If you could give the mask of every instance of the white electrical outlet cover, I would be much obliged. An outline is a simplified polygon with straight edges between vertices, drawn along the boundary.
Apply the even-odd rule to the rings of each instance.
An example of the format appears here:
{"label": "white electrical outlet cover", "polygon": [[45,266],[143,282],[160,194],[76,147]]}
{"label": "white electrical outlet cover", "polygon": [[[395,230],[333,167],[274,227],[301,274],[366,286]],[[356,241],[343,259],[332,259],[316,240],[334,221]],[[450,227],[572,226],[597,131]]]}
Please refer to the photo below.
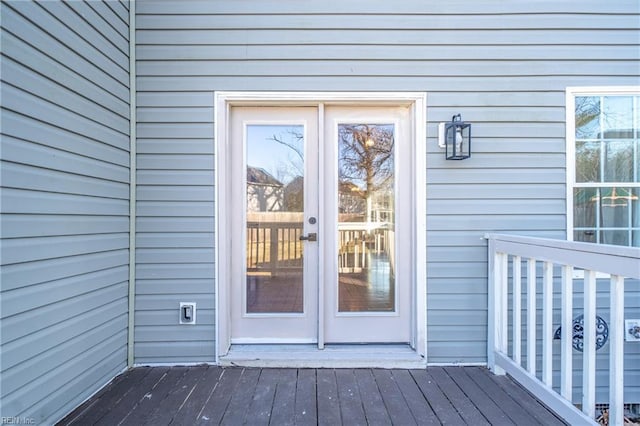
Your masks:
{"label": "white electrical outlet cover", "polygon": [[626,319],[625,322],[625,341],[635,341],[640,342],[640,319]]}
{"label": "white electrical outlet cover", "polygon": [[[179,320],[179,324],[195,325],[196,323],[196,317],[197,313],[196,308],[196,303],[194,302],[180,302]],[[189,321],[185,321],[183,317],[182,311],[184,307],[191,307],[192,309],[192,319]]]}

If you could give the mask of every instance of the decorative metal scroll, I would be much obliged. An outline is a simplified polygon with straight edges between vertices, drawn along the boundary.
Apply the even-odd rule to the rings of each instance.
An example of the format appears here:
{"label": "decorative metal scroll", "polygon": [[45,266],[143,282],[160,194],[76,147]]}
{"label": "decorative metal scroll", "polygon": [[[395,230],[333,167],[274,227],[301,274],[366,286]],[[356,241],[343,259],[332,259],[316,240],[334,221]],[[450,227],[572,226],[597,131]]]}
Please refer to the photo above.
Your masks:
{"label": "decorative metal scroll", "polygon": [[[572,345],[574,349],[580,352],[583,352],[584,346],[584,315],[579,315],[573,320],[572,327]],[[596,315],[596,350],[601,349],[607,341],[609,336],[609,330],[607,322],[600,316]],[[558,327],[554,334],[554,339],[561,339],[561,327]]]}

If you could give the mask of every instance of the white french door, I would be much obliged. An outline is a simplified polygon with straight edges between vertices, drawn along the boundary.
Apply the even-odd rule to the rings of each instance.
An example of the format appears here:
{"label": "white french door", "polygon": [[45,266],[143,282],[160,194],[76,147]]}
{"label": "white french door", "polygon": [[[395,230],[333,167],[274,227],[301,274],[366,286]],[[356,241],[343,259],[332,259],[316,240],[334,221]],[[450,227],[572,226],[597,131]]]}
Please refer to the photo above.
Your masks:
{"label": "white french door", "polygon": [[325,144],[322,148],[323,218],[322,234],[326,242],[321,248],[326,262],[323,269],[324,297],[324,340],[328,343],[407,342],[411,340],[411,308],[410,303],[412,290],[411,263],[411,141],[409,107],[326,107],[324,125]]}
{"label": "white french door", "polygon": [[308,343],[317,341],[318,307],[318,242],[305,242],[306,236],[318,233],[318,160],[318,109],[314,107],[281,108],[277,107],[234,107],[231,112],[230,144],[232,164],[231,175],[232,234],[231,331],[232,342],[255,343]]}
{"label": "white french door", "polygon": [[414,195],[414,134],[412,130],[412,110],[410,106],[351,106],[318,104],[311,106],[231,106],[227,146],[229,161],[226,199],[230,207],[228,234],[230,239],[229,301],[230,343],[318,343],[321,347],[326,343],[414,343],[415,310]]}

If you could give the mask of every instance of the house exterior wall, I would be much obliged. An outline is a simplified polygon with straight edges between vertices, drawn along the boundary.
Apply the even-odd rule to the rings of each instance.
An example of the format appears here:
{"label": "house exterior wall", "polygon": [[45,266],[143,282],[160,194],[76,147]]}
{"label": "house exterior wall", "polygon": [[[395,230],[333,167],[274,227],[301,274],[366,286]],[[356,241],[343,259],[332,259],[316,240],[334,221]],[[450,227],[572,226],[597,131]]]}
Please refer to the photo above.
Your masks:
{"label": "house exterior wall", "polygon": [[[483,234],[496,232],[555,238],[566,237],[565,88],[571,86],[638,84],[638,1],[437,2],[367,3],[353,1],[329,2],[168,2],[143,0],[137,5],[138,209],[135,353],[136,363],[214,361],[215,316],[214,249],[214,91],[421,91],[427,93],[427,319],[428,361],[432,363],[486,363],[487,313],[487,252]],[[473,124],[473,158],[459,162],[445,161],[442,150],[437,147],[437,122],[449,121],[456,112]],[[198,326],[179,327],[177,309],[180,300],[198,303]]]}
{"label": "house exterior wall", "polygon": [[1,413],[3,417],[16,417],[38,424],[52,424],[74,408],[126,367],[129,222],[129,14],[127,2],[57,2],[2,1],[0,6],[2,34],[1,189],[2,218],[1,277],[1,346],[0,351]]}

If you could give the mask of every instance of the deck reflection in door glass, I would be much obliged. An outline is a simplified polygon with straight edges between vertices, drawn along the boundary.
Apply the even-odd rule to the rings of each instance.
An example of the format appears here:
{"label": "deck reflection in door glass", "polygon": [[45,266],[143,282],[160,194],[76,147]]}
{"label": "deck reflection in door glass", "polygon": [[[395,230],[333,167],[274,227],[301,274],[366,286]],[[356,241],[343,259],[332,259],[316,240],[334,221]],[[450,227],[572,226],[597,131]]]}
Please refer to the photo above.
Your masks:
{"label": "deck reflection in door glass", "polygon": [[304,149],[303,126],[287,125],[248,125],[246,129],[246,180],[246,313],[303,313],[303,244],[299,239],[303,230]]}
{"label": "deck reflection in door glass", "polygon": [[360,124],[352,123],[338,125],[339,140],[338,145],[338,171],[339,175],[338,190],[338,258],[339,312],[387,312],[395,310],[395,275],[394,271],[395,233],[394,124]]}

